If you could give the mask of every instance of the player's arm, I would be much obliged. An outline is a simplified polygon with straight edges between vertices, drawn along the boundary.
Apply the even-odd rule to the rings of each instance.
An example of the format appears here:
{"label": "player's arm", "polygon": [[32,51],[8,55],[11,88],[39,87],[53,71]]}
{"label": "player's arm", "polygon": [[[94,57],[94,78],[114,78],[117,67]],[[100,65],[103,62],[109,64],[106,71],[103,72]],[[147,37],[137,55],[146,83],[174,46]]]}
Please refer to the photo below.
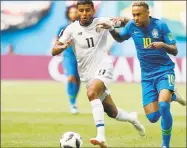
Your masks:
{"label": "player's arm", "polygon": [[130,20],[129,18],[125,17],[115,17],[110,19],[113,23],[115,25],[112,25],[116,28],[120,27],[124,27]]}
{"label": "player's arm", "polygon": [[71,35],[70,26],[69,26],[64,30],[62,30],[59,36],[59,38],[55,43],[52,50],[52,54],[53,56],[57,55],[61,53],[70,46],[71,42],[72,42]]}
{"label": "player's arm", "polygon": [[166,51],[166,52],[175,56],[178,54],[178,50],[176,44],[171,45],[164,43],[163,42],[163,47]]}
{"label": "player's arm", "polygon": [[64,44],[58,41],[56,41],[54,46],[53,47],[52,51],[52,55],[55,56],[61,53],[70,46],[71,43],[71,39],[69,40]]}
{"label": "player's arm", "polygon": [[128,40],[130,37],[129,29],[130,23],[128,19],[124,19],[122,24],[120,25],[124,25],[125,23],[125,28],[124,26],[120,34],[115,28],[115,27],[117,27],[112,24],[107,22],[105,23],[98,24],[101,28],[106,29],[108,29],[113,38],[118,42],[123,42],[124,40]]}
{"label": "player's arm", "polygon": [[176,44],[169,44],[162,42],[154,42],[150,44],[146,47],[148,48],[159,49],[164,48],[168,54],[171,54],[175,56],[178,54],[178,50]]}
{"label": "player's arm", "polygon": [[120,35],[120,34],[116,29],[112,29],[111,31],[110,29],[110,33],[112,36],[116,41],[121,43],[122,42],[126,40],[125,36]]}
{"label": "player's arm", "polygon": [[154,42],[147,46],[149,47],[146,48],[150,48],[157,49],[164,48],[168,54],[171,54],[175,56],[178,54],[178,50],[176,44],[176,42],[173,36],[166,23],[162,22],[162,29],[164,41],[162,42]]}

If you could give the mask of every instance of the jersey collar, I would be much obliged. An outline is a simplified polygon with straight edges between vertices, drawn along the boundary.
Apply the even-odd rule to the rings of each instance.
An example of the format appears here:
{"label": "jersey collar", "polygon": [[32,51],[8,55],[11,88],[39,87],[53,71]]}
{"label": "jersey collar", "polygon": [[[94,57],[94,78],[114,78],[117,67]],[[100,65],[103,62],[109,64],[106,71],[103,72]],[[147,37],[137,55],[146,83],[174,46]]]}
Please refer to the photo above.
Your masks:
{"label": "jersey collar", "polygon": [[92,23],[95,18],[94,16],[92,20],[88,25],[83,26],[85,25],[81,25],[80,20],[79,21],[80,26],[85,27],[87,27],[92,24]]}

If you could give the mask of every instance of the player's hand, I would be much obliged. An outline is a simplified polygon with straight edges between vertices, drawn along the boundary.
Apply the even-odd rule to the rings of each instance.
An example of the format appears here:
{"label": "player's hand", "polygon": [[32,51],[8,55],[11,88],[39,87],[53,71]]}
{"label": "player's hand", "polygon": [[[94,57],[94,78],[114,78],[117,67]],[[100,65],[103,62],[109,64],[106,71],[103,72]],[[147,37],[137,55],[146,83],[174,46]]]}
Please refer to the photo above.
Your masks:
{"label": "player's hand", "polygon": [[68,40],[65,44],[60,43],[62,42],[56,41],[56,42],[52,50],[52,55],[54,56],[59,54],[65,50],[65,49],[69,47],[72,42],[72,39]]}
{"label": "player's hand", "polygon": [[112,29],[113,25],[112,27],[112,23],[111,25],[108,21],[108,23],[103,23],[97,24],[97,26],[95,27],[105,29],[110,29],[108,30]]}
{"label": "player's hand", "polygon": [[72,41],[72,39],[70,39],[64,44],[59,43],[61,44],[56,43],[58,44],[56,44],[56,48],[60,49],[64,49],[63,50],[67,48],[71,45]]}
{"label": "player's hand", "polygon": [[164,47],[164,43],[162,42],[154,42],[150,44],[146,47],[148,48],[157,49],[163,48]]}
{"label": "player's hand", "polygon": [[[120,25],[123,20],[123,18],[121,17],[113,17],[109,20],[111,21],[112,21],[112,23],[116,26],[120,21]],[[120,26],[121,25],[117,26],[120,27]]]}
{"label": "player's hand", "polygon": [[123,18],[121,17],[114,17],[110,18],[110,21],[108,22],[97,24],[97,27],[104,29],[109,29],[109,30],[117,24],[118,24],[118,22],[122,21]]}

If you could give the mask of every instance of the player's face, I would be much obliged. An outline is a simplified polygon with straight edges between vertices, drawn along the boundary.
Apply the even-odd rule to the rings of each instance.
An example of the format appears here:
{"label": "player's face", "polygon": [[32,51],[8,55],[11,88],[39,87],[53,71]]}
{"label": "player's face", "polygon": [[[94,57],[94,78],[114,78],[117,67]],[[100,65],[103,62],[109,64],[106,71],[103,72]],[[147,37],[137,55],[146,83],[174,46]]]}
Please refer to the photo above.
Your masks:
{"label": "player's face", "polygon": [[149,10],[146,9],[142,6],[136,6],[132,7],[132,12],[133,18],[136,24],[136,26],[143,26],[143,25],[147,24],[147,23],[149,19]]}
{"label": "player's face", "polygon": [[93,18],[95,11],[91,4],[86,4],[84,5],[78,5],[78,16],[80,20],[80,23],[83,25],[89,25],[91,22]]}
{"label": "player's face", "polygon": [[70,21],[73,21],[77,20],[78,16],[77,13],[77,9],[75,8],[70,8],[68,16],[69,16]]}

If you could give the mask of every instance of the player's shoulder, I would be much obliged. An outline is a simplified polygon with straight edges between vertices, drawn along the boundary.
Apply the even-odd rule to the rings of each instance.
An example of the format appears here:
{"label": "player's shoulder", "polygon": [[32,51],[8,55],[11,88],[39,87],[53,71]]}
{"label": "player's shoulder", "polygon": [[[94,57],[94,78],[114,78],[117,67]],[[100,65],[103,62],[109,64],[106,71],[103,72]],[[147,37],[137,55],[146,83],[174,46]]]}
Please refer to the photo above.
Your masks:
{"label": "player's shoulder", "polygon": [[133,19],[129,20],[129,22],[124,26],[127,27],[129,29],[136,28],[137,27]]}
{"label": "player's shoulder", "polygon": [[58,33],[58,36],[62,36],[63,33],[65,29],[68,25],[64,25],[60,27],[59,28],[57,35]]}
{"label": "player's shoulder", "polygon": [[67,24],[65,25],[64,25],[59,28],[59,32],[63,32],[66,28],[69,28],[67,27],[71,24]]}
{"label": "player's shoulder", "polygon": [[65,30],[66,28],[71,29],[77,25],[78,23],[79,25],[79,21],[75,20],[77,21],[72,22],[67,25],[66,24]]}
{"label": "player's shoulder", "polygon": [[156,25],[161,27],[166,24],[165,21],[157,18],[151,17],[151,19],[152,23]]}
{"label": "player's shoulder", "polygon": [[62,36],[62,35],[65,30],[69,32],[73,30],[71,29],[75,28],[72,26],[74,26],[76,21],[73,22],[66,25],[64,25],[59,28],[58,35],[61,36]]}
{"label": "player's shoulder", "polygon": [[130,19],[128,23],[126,24],[131,25],[135,25],[135,23],[133,19]]}
{"label": "player's shoulder", "polygon": [[77,25],[79,25],[80,24],[78,20],[73,21],[70,25],[71,27]]}

